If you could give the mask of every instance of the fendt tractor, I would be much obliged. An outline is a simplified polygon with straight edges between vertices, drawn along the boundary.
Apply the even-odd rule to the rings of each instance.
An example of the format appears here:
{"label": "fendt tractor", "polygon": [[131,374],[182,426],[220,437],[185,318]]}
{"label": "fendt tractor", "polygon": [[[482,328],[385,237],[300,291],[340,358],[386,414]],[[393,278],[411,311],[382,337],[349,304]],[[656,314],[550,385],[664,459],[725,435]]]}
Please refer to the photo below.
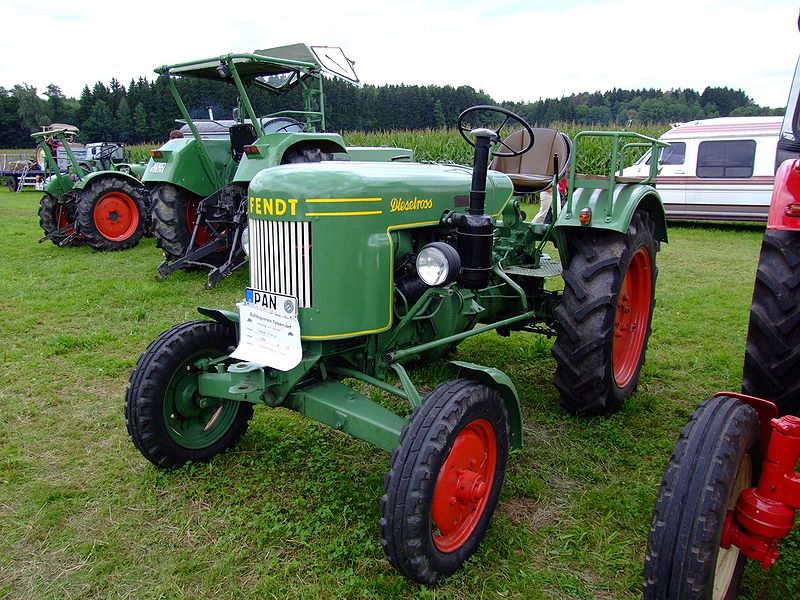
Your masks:
{"label": "fendt tractor", "polygon": [[[51,129],[31,134],[39,147],[38,154],[46,164],[45,173],[47,177],[43,183],[44,192],[38,212],[40,226],[45,234],[38,242],[49,240],[59,246],[77,245],[84,242],[98,250],[123,250],[136,246],[149,229],[149,198],[137,175],[141,176],[141,166],[125,162],[123,145],[114,143],[87,144],[79,158],[70,141],[74,131],[63,129]],[[62,149],[66,156],[62,158],[58,149]]]}
{"label": "fendt tractor", "polygon": [[798,61],[776,152],[776,172],[767,225],[756,272],[744,355],[742,392],[720,392],[698,406],[681,432],[671,456],[658,493],[644,566],[644,596],[647,600],[692,599],[730,600],[737,597],[747,557],[757,561],[766,570],[779,560],[778,543],[792,532],[800,502],[800,474],[797,470],[800,457],[800,159],[800,59]]}
{"label": "fendt tractor", "polygon": [[[664,210],[650,176],[633,182],[617,176],[631,147],[661,147],[657,140],[625,132],[581,132],[573,140],[553,129],[535,129],[506,109],[478,105],[460,114],[459,131],[475,149],[473,166],[337,161],[278,166],[260,171],[248,187],[247,218],[250,284],[237,311],[199,308],[208,319],[178,324],[151,343],[135,365],[126,394],[126,423],[131,438],[144,457],[160,468],[176,468],[189,461],[205,461],[233,446],[246,429],[255,405],[291,409],[392,453],[380,508],[381,543],[392,566],[419,583],[433,584],[456,571],[475,550],[485,534],[499,497],[509,450],[523,445],[520,400],[512,380],[498,368],[453,360],[449,364],[454,376],[421,398],[406,367],[442,357],[468,337],[494,330],[505,337],[512,331],[532,331],[555,337],[556,383],[563,406],[574,414],[612,415],[635,390],[645,355],[655,297],[656,253],[667,238]],[[524,194],[552,188],[569,170],[565,203],[552,202],[552,224],[527,222],[520,205]],[[609,173],[597,177],[576,174],[576,158],[591,135],[607,141]],[[405,400],[411,415],[397,414],[362,392],[367,387]],[[546,281],[563,276],[564,292],[551,290]],[[543,252],[546,242],[554,242],[561,260]]]}
{"label": "fendt tractor", "polygon": [[[248,186],[255,175],[264,168],[285,164],[340,159],[411,161],[413,154],[410,150],[391,148],[346,148],[340,134],[316,132],[326,128],[323,89],[323,73],[357,83],[358,79],[349,60],[340,48],[296,44],[244,54],[233,54],[158,67],[159,79],[167,83],[185,123],[181,130],[184,136],[169,141],[153,153],[142,180],[152,191],[154,232],[166,258],[158,268],[157,279],[162,280],[181,268],[209,268],[207,287],[212,287],[246,262],[242,237],[247,221]],[[235,86],[238,97],[233,120],[192,120],[174,80],[181,77],[221,82]],[[304,106],[301,110],[286,110],[258,118],[247,89],[281,95],[300,87]]]}

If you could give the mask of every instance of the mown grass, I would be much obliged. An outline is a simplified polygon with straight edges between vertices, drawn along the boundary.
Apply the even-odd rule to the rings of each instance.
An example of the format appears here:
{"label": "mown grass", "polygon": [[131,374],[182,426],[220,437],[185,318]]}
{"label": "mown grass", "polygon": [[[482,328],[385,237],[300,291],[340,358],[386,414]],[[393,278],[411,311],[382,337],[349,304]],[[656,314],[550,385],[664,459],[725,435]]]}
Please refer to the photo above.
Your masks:
{"label": "mown grass", "polygon": [[[145,346],[169,325],[196,318],[196,305],[232,308],[246,285],[246,272],[238,272],[211,291],[203,290],[204,274],[179,272],[161,284],[152,278],[161,257],[151,238],[128,252],[108,253],[36,243],[38,193],[13,194],[0,190],[0,523],[0,597],[12,598],[378,598],[638,598],[648,528],[658,484],[679,430],[697,403],[718,389],[738,389],[752,284],[763,228],[742,226],[673,226],[659,256],[658,299],[647,361],[638,392],[610,419],[577,419],[560,410],[552,381],[551,340],[519,332],[508,338],[486,333],[460,345],[459,359],[497,366],[510,375],[522,398],[526,448],[511,457],[501,502],[485,541],[466,567],[435,590],[417,586],[394,572],[385,560],[379,542],[379,500],[389,455],[287,411],[258,408],[250,429],[235,450],[204,465],[191,465],[173,472],[159,472],[136,451],[124,429],[123,396],[128,375]],[[769,573],[750,563],[745,576],[742,599],[790,598],[800,596],[800,535],[797,530],[782,545],[784,557]],[[444,376],[441,362],[411,373],[420,387],[433,388]]]}

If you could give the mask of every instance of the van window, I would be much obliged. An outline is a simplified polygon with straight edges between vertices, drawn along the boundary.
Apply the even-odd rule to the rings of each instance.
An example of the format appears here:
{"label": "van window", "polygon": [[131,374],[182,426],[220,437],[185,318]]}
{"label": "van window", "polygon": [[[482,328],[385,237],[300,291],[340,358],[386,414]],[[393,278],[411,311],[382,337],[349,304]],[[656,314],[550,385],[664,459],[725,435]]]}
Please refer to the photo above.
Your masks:
{"label": "van window", "polygon": [[664,165],[683,165],[685,158],[685,154],[686,144],[683,142],[671,142],[670,146],[661,150],[661,155],[659,160],[659,164]]}
{"label": "van window", "polygon": [[704,141],[699,144],[696,174],[700,178],[752,178],[756,145],[755,140],[733,140],[731,141]]}

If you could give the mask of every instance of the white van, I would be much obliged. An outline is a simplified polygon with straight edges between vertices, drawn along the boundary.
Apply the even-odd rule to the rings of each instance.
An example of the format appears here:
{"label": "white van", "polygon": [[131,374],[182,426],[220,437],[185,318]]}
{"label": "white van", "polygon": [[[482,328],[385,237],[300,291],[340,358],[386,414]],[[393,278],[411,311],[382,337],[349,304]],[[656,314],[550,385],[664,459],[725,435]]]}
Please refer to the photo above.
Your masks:
{"label": "white van", "polygon": [[[656,187],[661,196],[668,219],[700,219],[734,221],[766,221],[769,208],[774,178],[776,147],[783,117],[725,117],[678,124],[659,138],[671,145],[661,151]],[[632,166],[623,171],[623,177],[645,177],[649,175],[650,155],[649,151]]]}

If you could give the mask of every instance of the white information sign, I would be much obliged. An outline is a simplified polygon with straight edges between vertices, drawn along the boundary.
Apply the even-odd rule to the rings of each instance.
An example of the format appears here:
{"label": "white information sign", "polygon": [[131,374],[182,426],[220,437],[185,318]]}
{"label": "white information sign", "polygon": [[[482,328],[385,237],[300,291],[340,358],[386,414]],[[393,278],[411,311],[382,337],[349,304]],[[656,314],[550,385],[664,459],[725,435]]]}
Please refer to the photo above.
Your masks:
{"label": "white information sign", "polygon": [[299,323],[297,317],[297,299],[292,297],[249,289],[246,292],[246,301],[238,304],[240,316],[240,339],[238,347],[230,356],[237,359],[271,367],[283,371],[289,371],[300,363],[302,356],[302,349]]}

